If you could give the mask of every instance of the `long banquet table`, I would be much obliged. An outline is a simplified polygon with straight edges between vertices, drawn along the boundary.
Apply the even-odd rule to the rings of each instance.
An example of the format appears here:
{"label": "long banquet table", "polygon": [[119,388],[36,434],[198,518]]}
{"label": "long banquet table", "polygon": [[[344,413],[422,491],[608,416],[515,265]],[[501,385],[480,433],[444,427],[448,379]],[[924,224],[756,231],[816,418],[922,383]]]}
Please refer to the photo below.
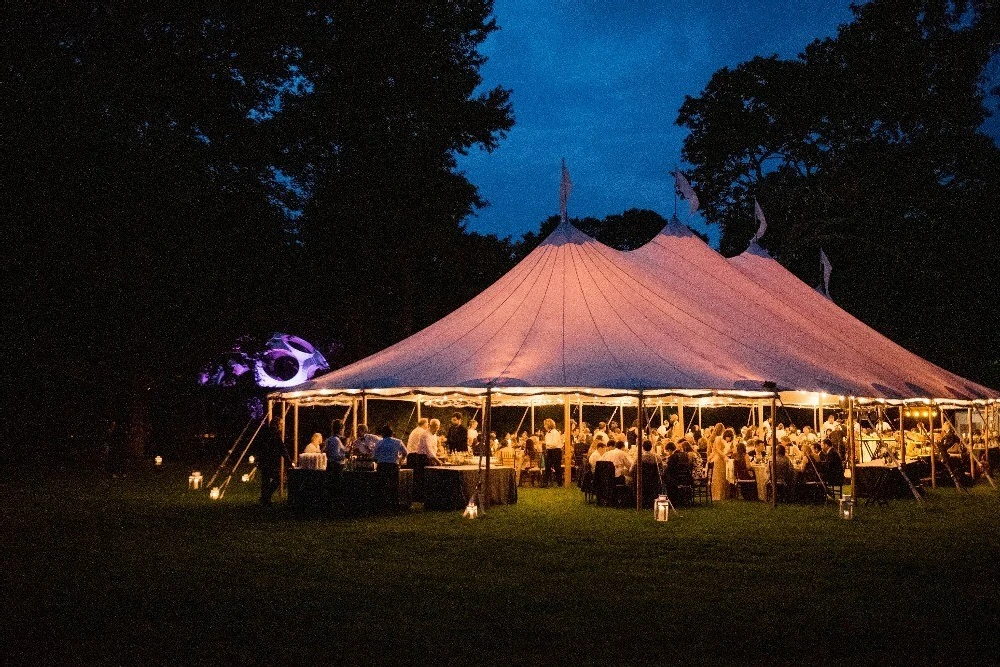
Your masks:
{"label": "long banquet table", "polygon": [[[332,499],[338,494],[340,502],[350,511],[365,512],[378,508],[379,504],[379,492],[377,474],[374,469],[364,470],[341,470],[339,481],[335,483],[329,473],[324,470],[293,468],[289,470],[288,487],[288,502],[294,509],[309,511],[324,511],[330,508]],[[400,508],[408,508],[412,505],[413,483],[413,470],[404,468],[399,470],[399,482],[396,505]]]}
{"label": "long banquet table", "polygon": [[[467,505],[475,490],[480,477],[480,468],[476,465],[447,465],[445,466],[430,466],[424,469],[424,508],[432,510],[461,510]],[[517,500],[517,490],[514,467],[491,467],[488,492],[489,504],[515,504]]]}

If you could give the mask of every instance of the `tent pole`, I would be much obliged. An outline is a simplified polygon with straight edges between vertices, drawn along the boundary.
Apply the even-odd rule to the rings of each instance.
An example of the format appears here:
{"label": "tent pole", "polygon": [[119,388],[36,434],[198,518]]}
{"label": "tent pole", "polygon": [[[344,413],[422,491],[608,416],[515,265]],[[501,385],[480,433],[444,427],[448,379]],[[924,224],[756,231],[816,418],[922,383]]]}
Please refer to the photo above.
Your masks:
{"label": "tent pole", "polygon": [[[279,471],[279,495],[284,496],[285,490],[285,461],[283,456],[281,459]],[[286,439],[286,428],[287,404],[283,399],[281,410],[282,417],[281,428],[281,440],[284,445]]]}
{"label": "tent pole", "polygon": [[269,423],[273,418],[273,413],[274,401],[269,398],[267,408],[267,419]]}
{"label": "tent pole", "polygon": [[698,407],[698,421],[699,431],[703,430],[702,429],[702,407],[700,404]]}
{"label": "tent pole", "polygon": [[368,423],[368,398],[364,390],[362,390],[362,422],[370,431],[370,426]]}
{"label": "tent pole", "polygon": [[643,394],[640,388],[638,395],[637,409],[638,411],[638,424],[637,443],[635,473],[634,478],[636,497],[636,510],[642,512],[643,487],[642,462],[642,424]]}
{"label": "tent pole", "polygon": [[933,418],[930,410],[927,411],[929,428],[927,436],[930,450],[931,472],[931,486],[936,489],[936,461],[935,450],[933,440]]}
{"label": "tent pole", "polygon": [[292,460],[294,464],[297,464],[299,445],[299,406],[297,402],[293,407],[293,445]]}
{"label": "tent pole", "polygon": [[904,424],[904,407],[902,402],[899,407],[899,430],[901,454],[900,458],[903,466],[906,462],[906,448]]}
{"label": "tent pole", "polygon": [[359,399],[352,399],[352,441],[357,438],[358,420],[358,407]]}
{"label": "tent pole", "polygon": [[972,426],[973,412],[971,406],[967,408],[968,428],[968,446],[970,465],[970,475],[972,476],[973,482],[975,481],[976,463],[978,463],[975,457],[973,446],[972,431]]}
{"label": "tent pole", "polygon": [[416,415],[417,419],[418,423],[421,418],[421,396],[417,394],[416,407]]}
{"label": "tent pole", "polygon": [[849,433],[848,442],[850,449],[849,466],[850,464],[851,478],[852,496],[854,496],[856,487],[856,450],[854,420],[854,403],[855,399],[851,395],[848,402],[848,423]]}
{"label": "tent pole", "polygon": [[488,385],[483,408],[483,428],[485,447],[480,445],[480,452],[485,453],[485,473],[480,500],[480,504],[484,510],[489,507],[490,485],[490,460],[492,452],[490,450],[490,439],[489,434],[492,427],[491,423],[492,409],[492,388]]}
{"label": "tent pole", "polygon": [[772,508],[776,508],[777,503],[776,494],[777,489],[776,484],[776,454],[777,438],[776,433],[777,429],[774,427],[776,416],[776,395],[772,395],[771,402],[771,418],[772,422],[771,437],[771,453],[770,457],[771,469],[771,502]]}
{"label": "tent pole", "polygon": [[534,437],[536,432],[535,427],[535,407],[533,401],[530,407],[530,419],[531,431],[530,433],[531,437]]}
{"label": "tent pole", "polygon": [[573,451],[572,434],[570,426],[571,416],[571,400],[568,393],[564,397],[564,425],[565,429],[564,433],[563,476],[563,483],[566,488],[570,487],[572,473]]}
{"label": "tent pole", "polygon": [[816,428],[816,432],[817,436],[821,441],[820,430],[823,426],[824,422],[824,406],[821,397],[818,409],[818,425]]}
{"label": "tent pole", "polygon": [[684,417],[684,401],[683,396],[678,398],[678,420],[682,427],[686,427],[686,423]]}

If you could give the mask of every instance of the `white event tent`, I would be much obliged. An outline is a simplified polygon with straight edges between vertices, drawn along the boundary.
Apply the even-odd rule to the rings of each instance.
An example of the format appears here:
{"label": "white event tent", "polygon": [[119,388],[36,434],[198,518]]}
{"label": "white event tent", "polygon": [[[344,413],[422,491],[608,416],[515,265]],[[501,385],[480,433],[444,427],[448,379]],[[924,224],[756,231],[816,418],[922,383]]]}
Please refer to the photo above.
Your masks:
{"label": "white event tent", "polygon": [[425,329],[376,354],[270,397],[295,407],[313,405],[355,405],[371,399],[409,400],[432,405],[477,406],[563,404],[568,424],[570,405],[677,406],[760,405],[779,397],[783,404],[810,408],[842,404],[846,399],[890,405],[918,402],[970,408],[993,404],[1000,394],[933,365],[878,334],[803,283],[754,244],[743,255],[727,260],[679,223],[672,222],[648,244],[631,252],[616,251],[563,222],[530,254],[480,295]]}

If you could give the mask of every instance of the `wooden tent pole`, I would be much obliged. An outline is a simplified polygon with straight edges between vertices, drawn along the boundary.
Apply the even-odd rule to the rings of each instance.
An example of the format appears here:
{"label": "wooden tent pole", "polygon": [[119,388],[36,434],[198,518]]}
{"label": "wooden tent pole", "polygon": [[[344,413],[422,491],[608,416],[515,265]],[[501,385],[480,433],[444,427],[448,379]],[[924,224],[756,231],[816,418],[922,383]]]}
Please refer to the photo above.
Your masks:
{"label": "wooden tent pole", "polygon": [[899,430],[901,454],[900,458],[901,460],[901,465],[905,465],[906,461],[906,448],[904,422],[904,408],[903,404],[900,404],[899,409]]}
{"label": "wooden tent pole", "polygon": [[978,462],[975,457],[973,446],[972,428],[973,412],[972,408],[970,405],[967,410],[968,424],[968,446],[970,465],[970,474],[975,481],[976,465]]}
{"label": "wooden tent pole", "polygon": [[850,451],[849,463],[851,472],[852,497],[855,495],[856,483],[856,450],[854,420],[854,397],[850,396],[848,403],[848,421],[849,435],[848,440]]}
{"label": "wooden tent pole", "polygon": [[703,427],[702,426],[702,407],[699,403],[698,410],[698,419],[699,431],[701,431]]}
{"label": "wooden tent pole", "polygon": [[570,397],[567,393],[564,397],[564,425],[565,429],[564,433],[563,476],[563,480],[564,486],[568,488],[571,482],[573,455],[573,450],[572,435],[570,426],[571,416],[571,402]]}
{"label": "wooden tent pole", "polygon": [[416,416],[418,423],[421,418],[421,396],[417,394],[416,407]]}
{"label": "wooden tent pole", "polygon": [[533,401],[530,407],[530,423],[531,427],[530,436],[534,437],[536,432],[535,427],[535,407]]}
{"label": "wooden tent pole", "polygon": [[293,407],[293,445],[292,458],[293,464],[297,464],[298,460],[299,442],[299,406],[297,402]]}
{"label": "wooden tent pole", "polygon": [[481,507],[485,509],[489,507],[490,485],[490,460],[492,452],[490,450],[490,439],[489,434],[492,427],[491,423],[492,411],[492,388],[488,385],[482,414],[483,424],[482,433],[485,434],[484,438],[485,446],[480,445],[480,452],[485,453],[485,472],[480,500]]}
{"label": "wooden tent pole", "polygon": [[368,398],[364,390],[362,390],[362,423],[365,425],[369,432],[371,432],[371,426],[368,422]]}
{"label": "wooden tent pole", "polygon": [[933,418],[930,409],[928,409],[927,414],[929,430],[928,429],[927,440],[930,451],[931,473],[931,486],[936,489],[936,453],[933,440]]}
{"label": "wooden tent pole", "polygon": [[771,432],[771,452],[770,457],[771,469],[770,473],[771,483],[771,502],[772,508],[776,508],[777,504],[776,465],[777,439],[776,430],[776,405],[777,397],[772,394],[771,403],[771,421],[772,425]]}
{"label": "wooden tent pole", "polygon": [[[686,422],[684,418],[684,399],[682,395],[678,400],[678,420],[682,427],[686,432]],[[674,443],[677,444],[679,447],[679,443]]]}
{"label": "wooden tent pole", "polygon": [[352,441],[357,438],[358,416],[358,407],[359,399],[352,399]]}
{"label": "wooden tent pole", "polygon": [[640,388],[638,395],[638,402],[637,406],[638,414],[638,424],[637,443],[635,473],[634,478],[636,497],[636,510],[641,512],[642,508],[643,489],[642,460],[642,426],[644,421],[642,417],[643,403],[643,394]]}
{"label": "wooden tent pole", "polygon": [[[285,478],[286,474],[284,457],[282,457],[280,462],[279,475],[279,495],[284,496],[285,490]],[[281,415],[282,413],[281,430],[281,440],[284,445],[286,439],[286,431],[287,403],[282,400]]]}

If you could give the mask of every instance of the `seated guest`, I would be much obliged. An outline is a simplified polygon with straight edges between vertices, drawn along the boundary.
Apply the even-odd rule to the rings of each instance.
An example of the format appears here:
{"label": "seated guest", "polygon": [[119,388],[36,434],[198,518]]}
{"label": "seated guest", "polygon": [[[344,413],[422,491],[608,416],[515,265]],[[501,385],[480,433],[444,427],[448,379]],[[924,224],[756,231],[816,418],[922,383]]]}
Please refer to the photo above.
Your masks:
{"label": "seated guest", "polygon": [[503,446],[496,451],[496,455],[502,463],[505,460],[513,461],[515,457],[515,450],[508,440]]}
{"label": "seated guest", "polygon": [[664,463],[663,480],[668,498],[675,501],[679,501],[678,485],[686,482],[690,482],[691,464],[688,454],[677,448],[674,443],[668,441],[665,447],[666,458]]}
{"label": "seated guest", "polygon": [[593,449],[588,458],[591,471],[594,471],[596,466],[596,462],[599,461],[608,450],[607,434],[602,433],[594,437],[594,444],[596,445]]}
{"label": "seated guest", "polygon": [[792,467],[791,462],[786,453],[786,449],[783,443],[777,446],[777,452],[774,463],[775,477],[775,484],[782,485],[790,486],[792,483]]}
{"label": "seated guest", "polygon": [[688,462],[691,473],[693,479],[702,479],[705,474],[704,463],[700,455],[694,448],[688,437],[694,438],[689,434],[681,445],[681,449],[688,458]]}
{"label": "seated guest", "polygon": [[323,439],[321,433],[314,433],[310,442],[303,451],[303,453],[312,454],[316,454],[321,453],[321,449],[323,444]]}
{"label": "seated guest", "polygon": [[615,476],[616,482],[623,482],[625,473],[629,469],[631,462],[628,456],[624,450],[625,444],[624,440],[617,440],[614,444],[600,459],[604,461],[609,461],[613,463],[615,467]]}
{"label": "seated guest", "polygon": [[[637,471],[641,469],[641,463],[647,463],[658,466],[658,459],[652,452],[652,444],[650,440],[644,440],[642,444],[642,453],[636,462],[632,463],[626,475],[626,483],[630,485],[633,483]],[[669,447],[673,443],[668,443]]]}
{"label": "seated guest", "polygon": [[743,498],[749,500],[757,500],[757,489],[755,481],[755,475],[750,458],[747,453],[746,446],[739,442],[736,446],[734,458],[734,475]]}

